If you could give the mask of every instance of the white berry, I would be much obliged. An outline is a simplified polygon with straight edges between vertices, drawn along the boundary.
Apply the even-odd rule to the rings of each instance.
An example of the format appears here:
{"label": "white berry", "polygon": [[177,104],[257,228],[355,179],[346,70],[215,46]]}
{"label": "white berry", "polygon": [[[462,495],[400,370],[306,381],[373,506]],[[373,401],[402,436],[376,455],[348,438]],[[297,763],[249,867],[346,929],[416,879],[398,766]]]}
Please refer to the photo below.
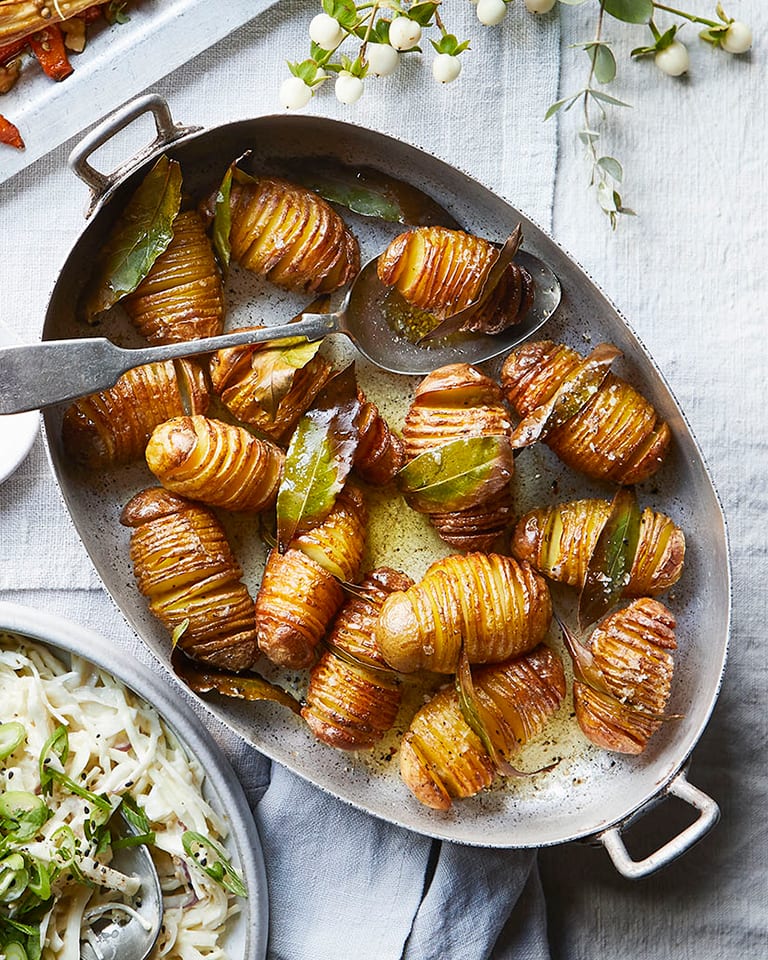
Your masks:
{"label": "white berry", "polygon": [[478,19],[484,26],[493,26],[498,24],[505,18],[507,11],[507,4],[502,0],[478,0],[476,11]]}
{"label": "white berry", "polygon": [[353,75],[347,71],[342,71],[336,80],[334,90],[336,97],[341,103],[350,105],[355,103],[362,96],[364,87],[362,79]]}
{"label": "white berry", "polygon": [[366,58],[370,73],[382,77],[392,74],[397,68],[399,64],[400,55],[391,45],[378,43],[368,43],[366,47]]}
{"label": "white berry", "polygon": [[391,21],[389,29],[389,41],[392,47],[398,51],[410,50],[417,45],[421,38],[421,27],[416,21],[404,16],[397,16]]}
{"label": "white berry", "polygon": [[654,60],[655,64],[661,71],[670,76],[676,77],[681,75],[687,71],[689,67],[689,56],[688,51],[685,45],[678,41],[674,41],[656,54]]}
{"label": "white berry", "polygon": [[344,37],[344,33],[338,21],[326,13],[320,13],[314,17],[310,23],[309,30],[310,39],[325,50],[333,50],[341,43]]}
{"label": "white berry", "polygon": [[525,6],[530,13],[537,14],[545,14],[552,10],[557,0],[525,0]]}
{"label": "white berry", "polygon": [[752,32],[748,25],[740,21],[733,21],[729,26],[721,42],[722,48],[732,54],[741,54],[746,52],[751,48],[753,39]]}
{"label": "white berry", "polygon": [[456,79],[459,75],[462,67],[461,62],[457,56],[451,55],[446,53],[442,53],[437,55],[433,61],[432,68],[433,75],[436,80],[441,83],[449,83]]}
{"label": "white berry", "polygon": [[307,105],[312,96],[312,90],[300,77],[292,76],[284,80],[280,88],[279,98],[282,106],[286,109],[300,109]]}

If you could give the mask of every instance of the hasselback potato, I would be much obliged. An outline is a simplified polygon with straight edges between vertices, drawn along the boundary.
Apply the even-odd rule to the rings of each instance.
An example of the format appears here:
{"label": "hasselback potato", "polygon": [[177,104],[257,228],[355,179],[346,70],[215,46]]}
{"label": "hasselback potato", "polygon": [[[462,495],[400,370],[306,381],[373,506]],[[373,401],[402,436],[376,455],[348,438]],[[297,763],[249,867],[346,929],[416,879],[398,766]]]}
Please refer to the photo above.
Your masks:
{"label": "hasselback potato", "polygon": [[359,440],[353,463],[355,470],[365,482],[375,486],[383,486],[391,481],[403,465],[405,458],[403,442],[393,431],[374,403],[362,397],[362,402],[359,421]]}
{"label": "hasselback potato", "polygon": [[[599,389],[578,412],[547,434],[545,442],[567,465],[595,479],[611,480],[620,484],[630,485],[645,480],[658,470],[668,449],[671,437],[668,425],[662,421],[651,404],[628,383],[608,372]],[[567,379],[573,376],[584,360],[581,355],[569,347],[549,341],[528,342],[513,351],[505,360],[502,371],[502,384],[507,399],[521,418],[527,417],[553,397]]]}
{"label": "hasselback potato", "polygon": [[[465,719],[455,687],[445,687],[417,712],[403,740],[400,751],[400,769],[403,780],[421,803],[440,810],[449,810],[452,800],[473,796],[491,784],[496,774],[495,764],[481,738]],[[554,652],[542,644],[524,656],[501,663],[472,669],[472,676],[475,698],[489,721],[486,727],[498,756],[508,762],[519,748],[539,733],[559,708],[565,695],[566,685],[562,663]]]}
{"label": "hasselback potato", "polygon": [[188,360],[179,360],[155,363],[135,368],[122,375],[114,387],[77,399],[65,412],[62,425],[62,441],[67,454],[74,460],[90,468],[103,468],[129,462],[142,457],[148,440],[155,427],[168,419],[186,414],[204,414],[208,408],[210,396],[206,377],[200,365]]}
{"label": "hasselback potato", "polygon": [[256,602],[256,617],[260,650],[276,664],[293,668],[308,667],[314,662],[318,643],[344,600],[344,593],[339,581],[354,582],[359,575],[365,539],[366,510],[360,491],[349,484],[339,496],[332,511],[320,525],[294,538],[283,555],[274,549],[269,555]]}
{"label": "hasselback potato", "polygon": [[[500,251],[489,241],[460,231],[437,226],[418,228],[401,234],[392,241],[378,260],[378,276],[384,284],[395,287],[408,303],[431,314],[439,321],[463,309],[478,298],[491,268]],[[486,301],[471,317],[465,329],[476,330],[491,334],[500,332],[521,318],[531,304],[533,296],[533,282],[526,270],[511,262]]]}
{"label": "hasselback potato", "polygon": [[217,335],[223,331],[224,303],[221,276],[201,217],[195,209],[178,213],[173,223],[173,236],[166,250],[158,256],[147,275],[133,292],[125,297],[122,302],[135,327],[149,342],[166,343],[196,339]]}
{"label": "hasselback potato", "polygon": [[[424,453],[435,450],[452,441],[476,437],[509,437],[511,425],[499,385],[474,367],[464,363],[445,365],[427,375],[417,387],[413,401],[406,415],[402,433],[406,457],[409,461]],[[512,507],[509,481],[513,470],[512,450],[508,448],[493,483],[483,485],[457,509],[441,510],[436,507],[430,508],[429,519],[443,540],[462,551],[490,550],[496,539],[509,523]]]}
{"label": "hasselback potato", "polygon": [[210,358],[210,372],[213,389],[233,416],[240,421],[254,427],[278,444],[286,443],[302,414],[306,412],[331,375],[333,367],[324,357],[315,356],[304,365],[291,373],[290,385],[275,399],[275,360],[281,349],[263,344],[252,344],[221,350]]}
{"label": "hasselback potato", "polygon": [[145,455],[148,467],[166,489],[211,505],[235,511],[262,511],[274,506],[279,486],[284,456],[280,448],[268,441],[257,438],[241,427],[199,415],[172,418],[155,428],[146,447]]}
{"label": "hasselback potato", "polygon": [[148,598],[151,611],[171,632],[188,619],[188,624],[178,641],[180,648],[190,657],[231,670],[243,670],[253,665],[258,653],[253,601],[241,580],[242,570],[232,553],[221,524],[210,509],[161,488],[150,488],[135,495],[124,507],[120,519],[122,524],[131,528],[130,553],[140,591]]}
{"label": "hasselback potato", "polygon": [[307,292],[331,292],[341,287],[358,273],[360,265],[358,243],[342,219],[328,203],[312,191],[277,178],[263,177],[254,182],[233,181],[230,194],[231,226],[230,238],[232,258],[242,266],[286,289]]}
{"label": "hasselback potato", "polygon": [[606,749],[623,753],[638,754],[644,750],[650,737],[659,727],[669,698],[673,673],[673,660],[671,652],[675,647],[675,617],[663,604],[651,598],[641,598],[602,620],[592,633],[586,646],[591,658],[585,682],[577,679],[574,683],[574,700],[577,720],[583,732],[594,743]]}
{"label": "hasselback potato", "polygon": [[[512,536],[512,553],[516,558],[530,562],[534,568],[551,579],[577,587],[584,585],[590,559],[600,534],[611,513],[611,502],[600,499],[584,499],[533,510],[519,518]],[[682,573],[685,550],[685,539],[682,530],[666,515],[645,508],[641,516],[638,546],[623,595],[631,597],[656,595],[668,589],[678,581]]]}
{"label": "hasselback potato", "polygon": [[388,668],[375,642],[374,631],[380,608],[387,596],[394,591],[407,589],[412,583],[410,577],[389,568],[378,568],[367,575],[360,584],[357,593],[347,599],[336,617],[328,637],[328,649],[313,667],[302,715],[315,736],[333,747],[350,750],[369,749],[394,725],[401,699],[400,683],[395,673]]}
{"label": "hasselback potato", "polygon": [[376,628],[376,641],[386,661],[396,670],[407,672],[424,669],[440,673],[455,672],[463,646],[470,663],[497,662],[525,653],[542,641],[549,627],[552,615],[551,601],[546,583],[529,565],[501,555],[473,553],[468,555],[453,555],[435,562],[429,567],[422,580],[406,591],[394,593],[384,602]]}

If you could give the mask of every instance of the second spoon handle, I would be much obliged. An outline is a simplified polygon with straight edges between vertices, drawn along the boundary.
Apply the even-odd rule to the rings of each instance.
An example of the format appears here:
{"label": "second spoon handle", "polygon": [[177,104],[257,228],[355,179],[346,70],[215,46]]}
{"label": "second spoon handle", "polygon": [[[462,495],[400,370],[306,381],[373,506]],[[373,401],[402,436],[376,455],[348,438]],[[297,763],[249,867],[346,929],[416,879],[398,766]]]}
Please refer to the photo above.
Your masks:
{"label": "second spoon handle", "polygon": [[131,369],[145,364],[209,353],[222,349],[259,342],[299,338],[314,342],[339,329],[339,316],[335,314],[314,314],[299,322],[257,329],[235,331],[215,337],[135,349],[120,348],[105,338],[91,338],[51,341],[0,349],[0,416],[46,407],[113,386],[121,375]]}

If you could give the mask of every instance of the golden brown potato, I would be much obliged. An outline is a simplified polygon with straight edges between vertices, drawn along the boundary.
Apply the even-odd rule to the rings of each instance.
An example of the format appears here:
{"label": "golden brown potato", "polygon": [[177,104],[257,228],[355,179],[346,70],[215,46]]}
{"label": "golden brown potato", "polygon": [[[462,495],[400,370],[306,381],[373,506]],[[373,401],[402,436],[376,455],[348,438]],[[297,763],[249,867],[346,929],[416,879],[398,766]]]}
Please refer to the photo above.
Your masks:
{"label": "golden brown potato", "polygon": [[463,646],[471,663],[496,662],[525,653],[542,641],[550,625],[552,614],[551,601],[546,583],[529,565],[505,556],[474,553],[462,556],[453,555],[432,563],[421,581],[406,591],[395,593],[384,602],[376,629],[376,641],[386,661],[396,670],[406,672],[424,669],[440,673],[455,672]]}
{"label": "golden brown potato", "polygon": [[404,464],[405,460],[403,443],[380,413],[376,405],[363,397],[359,427],[360,436],[354,459],[354,468],[365,482],[375,486],[383,486],[390,482]]}
{"label": "golden brown potato", "polygon": [[349,484],[342,492],[329,516],[315,528],[296,537],[283,555],[274,549],[269,556],[256,602],[256,617],[260,649],[274,663],[292,668],[308,667],[314,662],[317,646],[327,627],[344,600],[344,593],[339,581],[354,582],[359,575],[365,539],[366,510],[360,491]]}
{"label": "golden brown potato", "polygon": [[[534,568],[555,581],[579,587],[584,585],[590,559],[600,534],[611,512],[611,502],[600,499],[584,499],[530,511],[518,520],[512,536],[512,553],[517,559],[529,561]],[[685,553],[685,540],[683,532],[669,517],[645,507],[642,513],[638,546],[623,595],[628,597],[654,596],[668,589],[678,581],[682,573]]]}
{"label": "golden brown potato", "polygon": [[[439,810],[449,810],[452,800],[473,796],[491,784],[496,774],[495,764],[479,737],[464,717],[456,690],[453,686],[443,688],[416,714],[403,740],[400,751],[400,769],[403,780],[421,803]],[[538,734],[557,711],[565,695],[566,685],[562,662],[554,652],[544,645],[519,658],[472,670],[475,698],[487,718],[486,727],[500,759],[508,762],[522,746]]]}
{"label": "golden brown potato", "polygon": [[[378,274],[383,284],[395,287],[407,302],[441,320],[463,309],[478,298],[491,268],[498,255],[498,249],[487,240],[460,231],[437,226],[418,228],[401,234],[392,241],[378,261]],[[527,271],[512,262],[485,303],[472,316],[466,329],[493,334],[500,332],[521,318],[532,302],[533,282]]]}
{"label": "golden brown potato", "polygon": [[222,282],[210,242],[199,214],[193,209],[178,214],[173,223],[173,238],[164,252],[158,257],[147,275],[134,292],[125,297],[122,302],[135,327],[151,343],[166,343],[196,339],[217,335],[223,331],[224,307]]}
{"label": "golden brown potato", "polygon": [[367,575],[360,585],[358,594],[348,598],[337,615],[328,638],[329,650],[323,654],[312,670],[302,715],[317,739],[339,749],[354,750],[372,748],[394,724],[401,700],[400,683],[395,673],[388,668],[375,642],[375,626],[381,606],[388,595],[394,591],[407,589],[412,583],[410,577],[389,568],[380,568]]}
{"label": "golden brown potato", "polygon": [[277,178],[263,177],[252,183],[233,182],[230,195],[231,221],[231,257],[241,265],[281,287],[302,292],[331,292],[343,286],[360,271],[359,244],[342,219],[328,203],[312,191]]}
{"label": "golden brown potato", "polygon": [[253,601],[241,579],[242,571],[231,551],[221,524],[210,509],[161,488],[151,488],[138,493],[124,507],[120,519],[122,524],[132,528],[130,552],[139,589],[148,598],[151,611],[171,632],[186,620],[190,622],[178,641],[180,648],[192,658],[231,670],[243,670],[253,665],[258,653]]}
{"label": "golden brown potato", "polygon": [[[459,363],[444,366],[426,376],[418,386],[404,422],[403,435],[406,457],[410,460],[427,451],[434,451],[447,442],[474,437],[508,437],[511,426],[499,386],[471,365]],[[440,537],[456,548],[465,551],[489,551],[511,520],[512,504],[509,482],[513,471],[512,451],[508,449],[493,484],[485,484],[459,509],[443,511],[431,509],[428,515]]]}
{"label": "golden brown potato", "polygon": [[254,427],[280,445],[286,443],[303,413],[308,410],[332,373],[332,364],[320,356],[315,356],[304,366],[292,372],[289,387],[275,399],[275,360],[281,349],[267,344],[253,344],[222,350],[213,355],[210,362],[211,379],[214,391],[235,418]]}
{"label": "golden brown potato", "polygon": [[675,649],[675,617],[662,603],[649,598],[642,598],[603,619],[593,632],[587,645],[599,683],[574,681],[574,696],[577,721],[587,737],[598,746],[621,753],[638,754],[644,750],[651,735],[659,728],[669,698],[673,673],[673,659],[670,651]]}
{"label": "golden brown potato", "polygon": [[[624,380],[608,373],[599,389],[579,412],[548,434],[545,442],[565,464],[595,479],[610,480],[620,484],[629,485],[645,480],[659,470],[672,438],[668,425],[661,420],[651,404]],[[502,371],[502,384],[507,399],[522,419],[550,399],[584,359],[574,349],[548,341],[528,342],[512,352],[505,360]]]}
{"label": "golden brown potato", "polygon": [[170,419],[156,427],[146,447],[145,455],[148,467],[166,489],[211,505],[235,511],[263,511],[275,505],[285,456],[280,448],[265,440],[260,440],[241,427],[201,416],[185,417]]}
{"label": "golden brown potato", "polygon": [[188,359],[155,363],[132,369],[122,376],[114,387],[76,400],[65,412],[62,427],[62,439],[65,451],[75,461],[92,469],[106,468],[141,458],[152,431],[159,423],[184,414],[204,414],[208,408],[210,396],[203,368]]}

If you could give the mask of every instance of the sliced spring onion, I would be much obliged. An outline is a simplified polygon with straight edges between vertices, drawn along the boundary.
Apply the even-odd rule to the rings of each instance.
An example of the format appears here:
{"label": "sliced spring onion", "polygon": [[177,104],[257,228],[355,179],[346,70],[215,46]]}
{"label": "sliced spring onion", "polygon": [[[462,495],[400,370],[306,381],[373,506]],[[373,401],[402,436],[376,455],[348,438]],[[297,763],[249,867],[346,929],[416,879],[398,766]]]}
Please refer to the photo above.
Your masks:
{"label": "sliced spring onion", "polygon": [[24,857],[18,853],[13,853],[0,860],[0,901],[4,903],[10,903],[19,899],[23,894],[27,887],[30,877]]}
{"label": "sliced spring onion", "polygon": [[26,731],[24,727],[21,723],[14,721],[4,723],[0,724],[0,760],[4,760],[12,754],[26,739]]}
{"label": "sliced spring onion", "polygon": [[3,955],[6,960],[29,960],[27,952],[22,945],[22,944],[17,941],[13,941],[6,944],[3,949],[4,951]]}
{"label": "sliced spring onion", "polygon": [[212,840],[192,831],[185,831],[182,837],[182,845],[187,854],[199,869],[225,889],[237,896],[242,897],[247,897],[247,890],[243,881],[227,857],[223,849]]}
{"label": "sliced spring onion", "polygon": [[7,791],[0,795],[0,828],[4,839],[14,842],[22,842],[32,839],[52,813],[43,800],[31,793],[24,791]]}
{"label": "sliced spring onion", "polygon": [[86,800],[105,813],[112,814],[112,802],[104,795],[97,795],[78,784],[61,771],[53,768],[50,762],[52,755],[57,758],[63,767],[67,760],[69,753],[68,735],[65,727],[61,725],[56,729],[43,746],[39,760],[39,766],[40,780],[43,794],[50,794],[54,781],[74,794]]}

